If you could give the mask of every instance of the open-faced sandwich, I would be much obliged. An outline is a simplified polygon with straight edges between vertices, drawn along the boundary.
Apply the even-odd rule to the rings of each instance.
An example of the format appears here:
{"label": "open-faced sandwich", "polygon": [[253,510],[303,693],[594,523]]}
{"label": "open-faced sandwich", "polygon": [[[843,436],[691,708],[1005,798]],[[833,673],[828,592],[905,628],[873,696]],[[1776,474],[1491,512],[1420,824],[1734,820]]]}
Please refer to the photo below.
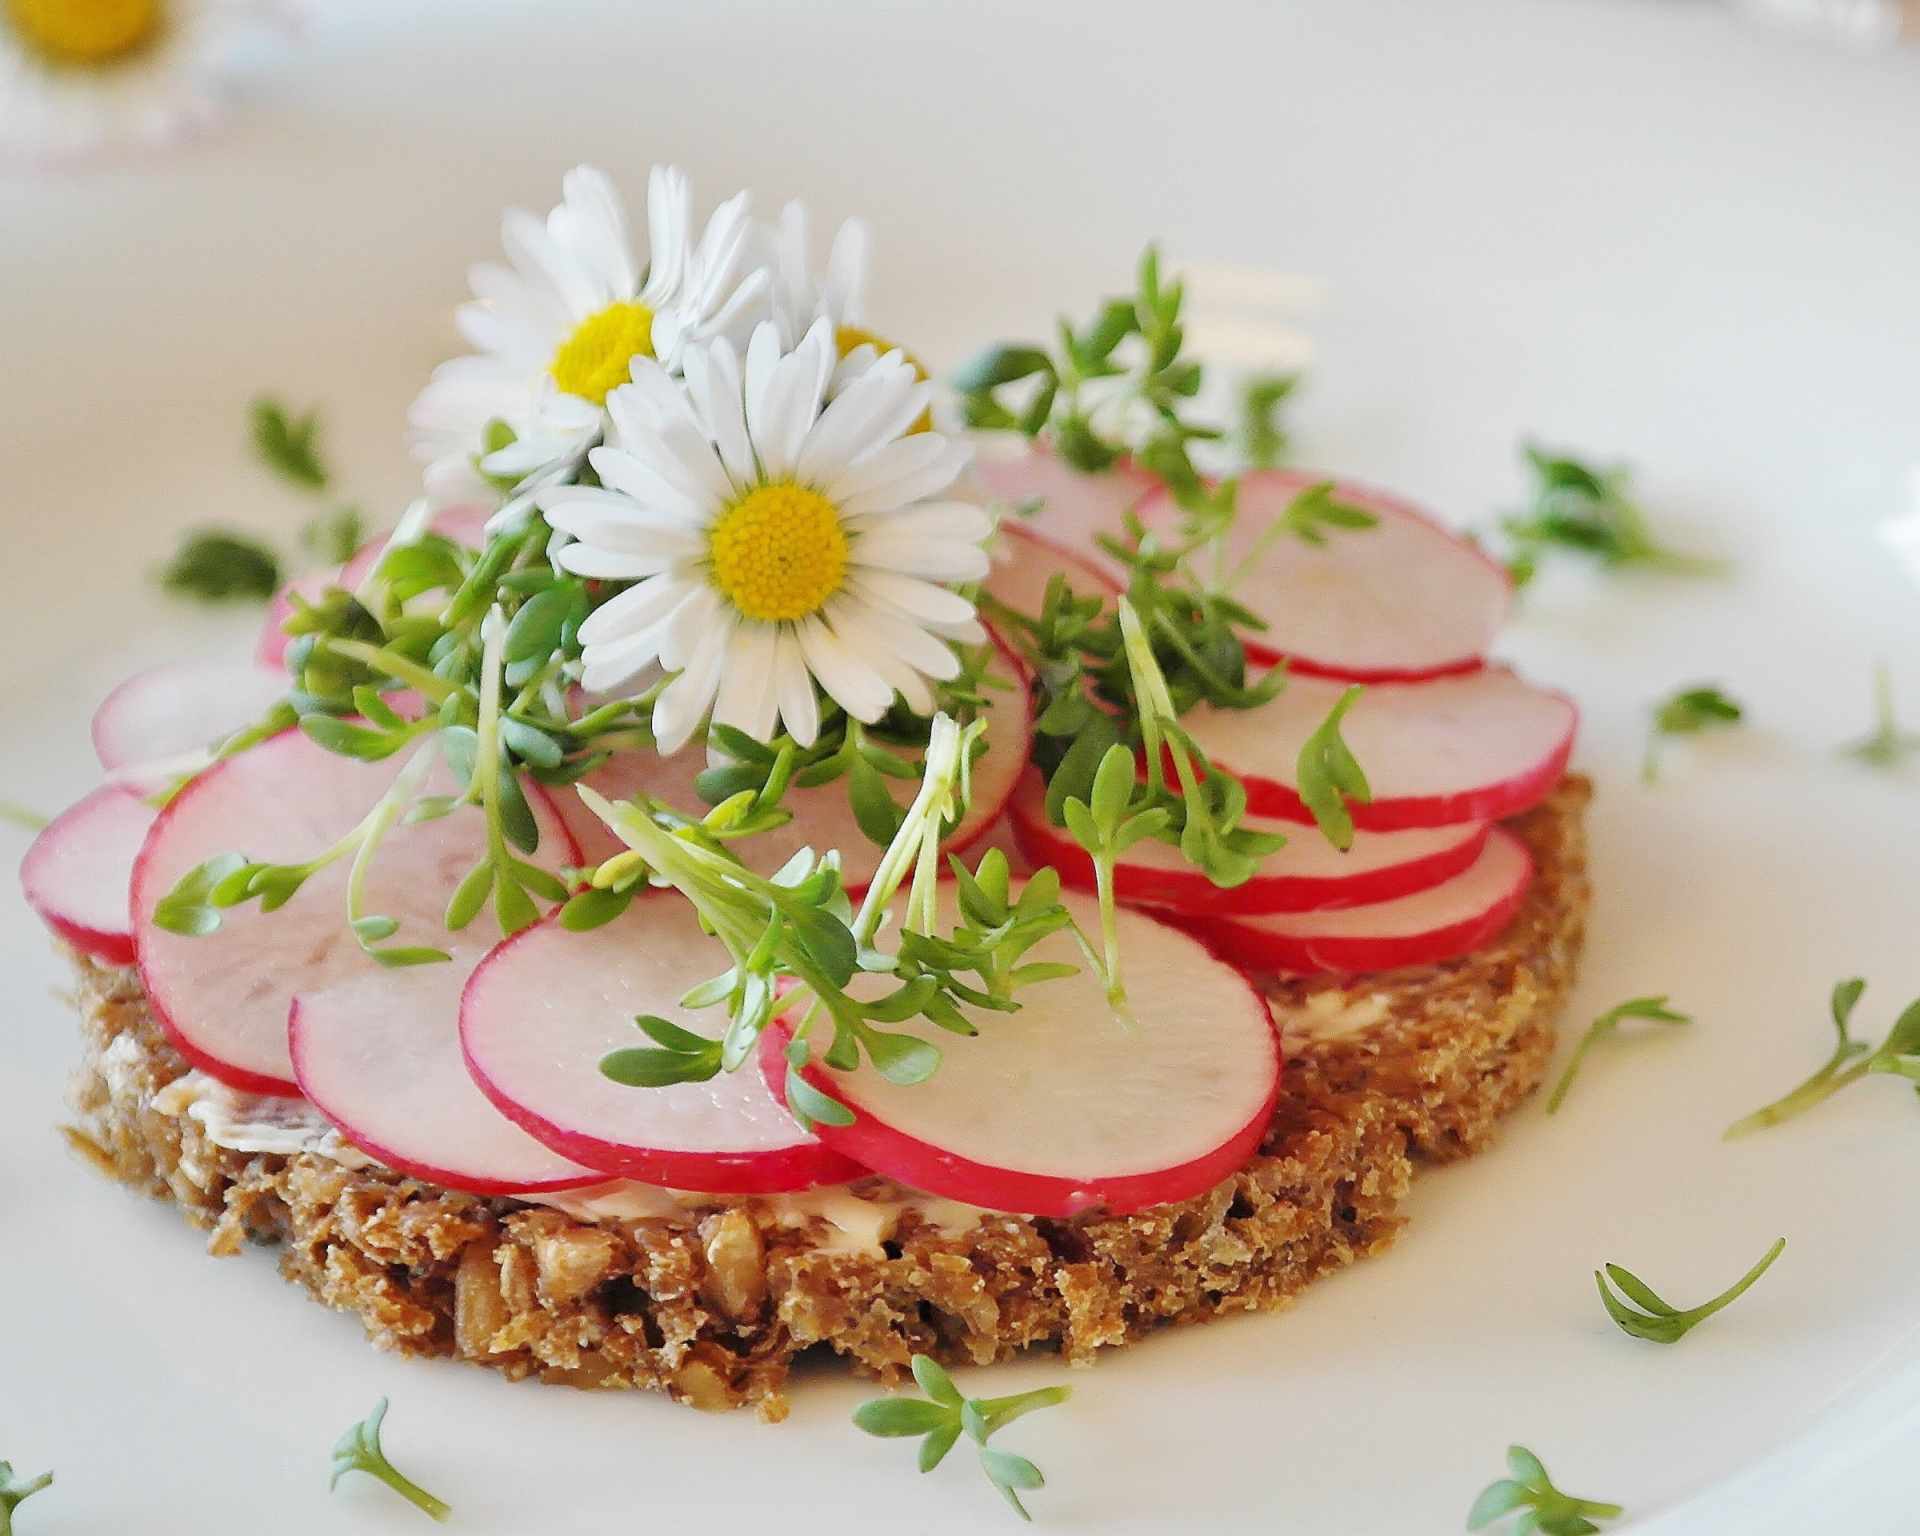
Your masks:
{"label": "open-faced sandwich", "polygon": [[659,1388],[703,1408],[750,1404],[777,1418],[790,1362],[815,1345],[890,1377],[917,1353],[981,1364],[1037,1344],[1079,1361],[1162,1325],[1271,1306],[1392,1238],[1414,1167],[1472,1152],[1541,1078],[1580,949],[1588,892],[1571,702],[1486,660],[1511,595],[1505,570],[1406,502],[1336,477],[1229,466],[1189,411],[1202,374],[1181,352],[1181,288],[1144,261],[1138,289],[1047,349],[991,348],[942,400],[912,355],[858,327],[864,243],[850,225],[816,271],[797,209],[763,229],[734,198],[695,237],[684,178],[654,172],[643,258],[607,178],[580,169],[549,217],[508,216],[506,267],[478,267],[461,327],[477,351],[441,369],[414,412],[429,495],[347,565],[284,591],[254,655],[142,673],[101,704],[93,730],[106,781],[45,831],[22,867],[28,898],[74,955],[86,1040],[74,1138],[118,1177],[178,1203],[223,1254],[264,1239],[319,1300],[359,1313],[378,1344],[582,1386]]}

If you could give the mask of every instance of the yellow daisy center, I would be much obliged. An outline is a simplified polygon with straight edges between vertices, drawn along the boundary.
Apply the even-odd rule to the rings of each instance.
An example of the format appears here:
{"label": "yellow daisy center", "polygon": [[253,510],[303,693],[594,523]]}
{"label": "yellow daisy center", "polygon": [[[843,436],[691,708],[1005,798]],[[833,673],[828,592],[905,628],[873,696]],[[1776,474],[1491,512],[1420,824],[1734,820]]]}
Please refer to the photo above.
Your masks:
{"label": "yellow daisy center", "polygon": [[[881,356],[897,348],[898,344],[861,327],[843,324],[836,330],[836,344],[839,357],[843,359],[860,346],[871,344]],[[929,431],[933,425],[929,409],[921,414],[908,429],[908,434]],[[918,358],[903,348],[899,349],[920,380],[931,376]]]}
{"label": "yellow daisy center", "polygon": [[27,44],[51,60],[61,63],[88,65],[109,63],[137,50],[152,39],[161,22],[161,0],[4,0],[7,16]]}
{"label": "yellow daisy center", "polygon": [[798,620],[815,613],[841,587],[848,563],[849,543],[836,506],[821,494],[786,481],[758,486],[727,509],[712,525],[709,548],[713,583],[742,615],[765,623]]}
{"label": "yellow daisy center", "polygon": [[551,374],[561,391],[602,405],[613,389],[629,381],[632,358],[654,356],[651,335],[653,311],[644,304],[627,300],[610,305],[583,320],[556,350],[551,366]]}

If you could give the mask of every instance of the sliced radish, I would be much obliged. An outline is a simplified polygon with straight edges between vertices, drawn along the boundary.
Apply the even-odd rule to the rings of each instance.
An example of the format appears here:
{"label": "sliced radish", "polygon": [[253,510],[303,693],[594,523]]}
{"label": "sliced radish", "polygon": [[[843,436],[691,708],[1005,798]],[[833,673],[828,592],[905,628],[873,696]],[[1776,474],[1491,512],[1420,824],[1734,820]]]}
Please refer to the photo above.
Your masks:
{"label": "sliced radish", "polygon": [[[132,902],[137,959],[150,1005],[184,1056],[235,1087],[267,1093],[297,1093],[286,1039],[290,999],[365,974],[374,968],[345,923],[345,892],[350,862],[341,859],[311,877],[283,909],[265,914],[256,902],[225,911],[219,931],[194,938],[170,932],[152,921],[156,906],[190,870],[216,855],[235,851],[262,862],[305,860],[333,843],[358,824],[400,772],[405,757],[365,764],[324,750],[292,730],[215,766],[183,788],[156,821],[135,865]],[[484,820],[469,806],[437,820],[393,828],[370,872],[364,910],[399,921],[399,943],[445,947],[444,912],[453,889],[485,850]],[[556,867],[578,856],[543,796],[532,802],[542,833],[541,861]],[[428,791],[442,794],[453,787],[446,779],[428,779]]]}
{"label": "sliced radish", "polygon": [[135,960],[128,893],[136,859],[157,813],[134,794],[112,785],[95,790],[64,812],[38,834],[22,860],[19,872],[26,901],[48,926],[67,943],[108,965],[129,965]]}
{"label": "sliced radish", "polygon": [[472,1079],[502,1112],[555,1152],[607,1174],[711,1193],[747,1194],[799,1189],[858,1176],[862,1170],[799,1128],[751,1065],[706,1081],[655,1088],[622,1086],[601,1074],[598,1062],[611,1051],[651,1044],[632,1022],[640,1014],[656,1014],[700,1033],[715,1034],[725,1021],[716,1010],[683,1010],[677,1001],[688,989],[727,968],[726,951],[702,930],[690,902],[667,897],[636,904],[611,925],[578,934],[549,921],[497,946],[472,974],[460,1010],[460,1035]]}
{"label": "sliced radish", "polygon": [[1209,918],[1180,919],[1180,924],[1226,959],[1253,970],[1303,973],[1371,971],[1440,963],[1468,954],[1497,937],[1512,920],[1532,880],[1532,861],[1523,843],[1503,829],[1495,828],[1475,864],[1451,880],[1418,893],[1374,905],[1334,911],[1280,914],[1241,919]]}
{"label": "sliced radish", "polygon": [[[1294,671],[1370,681],[1407,680],[1468,671],[1479,666],[1509,609],[1512,585],[1505,570],[1479,550],[1397,497],[1344,481],[1335,487],[1340,500],[1374,514],[1378,524],[1368,529],[1328,528],[1319,546],[1273,527],[1301,492],[1328,477],[1288,470],[1249,474],[1240,481],[1237,519],[1221,543],[1225,570],[1236,571],[1250,554],[1254,560],[1234,584],[1232,593],[1269,627],[1245,637],[1249,659],[1268,664],[1288,659]],[[1141,510],[1149,525],[1169,523],[1180,514],[1164,490]]]}
{"label": "sliced radish", "polygon": [[166,663],[135,674],[109,692],[94,714],[91,732],[97,758],[110,777],[142,792],[160,787],[177,773],[191,772],[204,763],[208,749],[230,734],[256,721],[289,691],[285,672],[246,659],[211,659]]}
{"label": "sliced radish", "polygon": [[[972,764],[972,798],[968,811],[945,844],[949,852],[965,850],[999,820],[1028,759],[1032,725],[1031,700],[1020,662],[996,639],[997,659],[988,674],[986,752]],[[864,834],[853,814],[845,777],[811,788],[790,788],[782,802],[794,815],[789,823],[732,846],[752,867],[769,874],[802,848],[841,851],[843,881],[851,891],[861,891],[872,878],[883,850]],[[669,758],[650,751],[622,752],[583,781],[615,802],[645,792],[686,813],[703,811],[694,780],[708,765],[705,753],[695,745]],[[555,801],[588,862],[597,864],[625,848],[572,790],[557,790]],[[887,778],[885,784],[903,808],[918,790],[918,780]]]}
{"label": "sliced radish", "polygon": [[[333,586],[353,590],[370,574],[387,547],[388,538],[384,535],[363,545],[345,564],[308,572],[286,584],[271,600],[256,648],[257,659],[268,666],[281,667],[290,639],[283,626],[295,611],[294,594],[309,603],[317,603]],[[484,507],[456,506],[435,513],[429,528],[460,544],[477,548],[485,542],[484,526],[490,514]]]}
{"label": "sliced radish", "polygon": [[1078,596],[1115,594],[1121,588],[1108,567],[1094,558],[1057,543],[1023,523],[1010,520],[1000,524],[992,551],[993,565],[983,585],[985,592],[1016,612],[1038,617],[1050,579],[1058,572]]}
{"label": "sliced radish", "polygon": [[1004,524],[1030,529],[1058,548],[1080,553],[1101,569],[1112,571],[1112,563],[1100,552],[1097,540],[1101,534],[1124,538],[1124,515],[1162,490],[1159,479],[1125,461],[1104,473],[1091,474],[1078,470],[1044,446],[1035,444],[1009,456],[977,457],[970,470],[975,488],[1010,510]]}
{"label": "sliced radish", "polygon": [[476,1194],[498,1195],[577,1188],[604,1181],[605,1175],[567,1160],[528,1135],[487,1101],[466,1069],[460,1046],[459,1014],[462,991],[485,949],[473,945],[451,962],[388,971],[369,967],[350,980],[293,998],[287,1030],[297,1083],[311,1101],[354,1145],[398,1172]]}
{"label": "sliced radish", "polygon": [[[1487,668],[1468,674],[1416,683],[1369,685],[1345,718],[1341,733],[1368,777],[1373,801],[1349,803],[1355,826],[1377,832],[1503,819],[1536,804],[1556,785],[1569,759],[1577,726],[1577,708],[1565,695],[1534,687],[1503,668]],[[1199,705],[1181,721],[1210,758],[1244,778],[1252,812],[1296,821],[1312,820],[1297,791],[1297,761],[1300,750],[1348,685],[1314,677],[1298,677],[1270,704],[1242,711]]]}
{"label": "sliced radish", "polygon": [[[1120,900],[1173,909],[1189,915],[1232,915],[1334,909],[1380,902],[1429,888],[1457,875],[1474,863],[1487,839],[1488,824],[1469,822],[1439,828],[1356,834],[1351,850],[1341,853],[1315,827],[1249,816],[1244,824],[1251,830],[1279,832],[1289,838],[1284,848],[1262,861],[1260,873],[1243,885],[1222,889],[1184,858],[1177,846],[1152,838],[1135,845],[1115,867],[1115,893]],[[1068,884],[1087,891],[1095,888],[1094,862],[1064,828],[1054,826],[1047,817],[1045,783],[1031,770],[1023,779],[1009,810],[1021,851],[1036,865],[1052,865]]]}
{"label": "sliced radish", "polygon": [[[826,1070],[817,1061],[803,1069],[810,1082],[854,1110],[852,1125],[820,1127],[822,1140],[878,1171],[921,1190],[994,1209],[1065,1218],[1099,1207],[1121,1214],[1193,1197],[1244,1165],[1266,1131],[1279,1088],[1281,1055],[1267,1007],[1245,979],[1190,938],[1137,911],[1121,910],[1118,935],[1133,1022],[1117,1018],[1070,934],[1055,934],[1029,951],[1027,959],[1079,964],[1079,974],[1026,987],[1017,1014],[976,1011],[977,1038],[956,1037],[918,1021],[896,1027],[937,1042],[945,1059],[930,1080],[909,1087],[890,1083],[866,1064],[852,1074]],[[763,1039],[762,1062],[771,1083],[783,1089],[790,1021],[783,1021]],[[1069,892],[1065,902],[1085,932],[1101,931],[1092,899]]]}

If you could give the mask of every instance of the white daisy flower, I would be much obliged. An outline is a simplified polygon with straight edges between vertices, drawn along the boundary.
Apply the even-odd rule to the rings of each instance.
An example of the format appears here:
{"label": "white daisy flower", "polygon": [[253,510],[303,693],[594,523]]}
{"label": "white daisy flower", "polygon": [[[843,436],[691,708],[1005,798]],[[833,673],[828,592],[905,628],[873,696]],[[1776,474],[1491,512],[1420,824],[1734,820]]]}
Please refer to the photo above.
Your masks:
{"label": "white daisy flower", "polygon": [[114,145],[163,143],[186,136],[218,120],[221,94],[258,44],[285,28],[291,17],[283,6],[267,0],[0,0],[0,156],[63,162]]}
{"label": "white daisy flower", "polygon": [[[778,224],[766,232],[773,259],[773,312],[783,346],[791,349],[816,321],[825,320],[832,329],[838,359],[825,394],[829,400],[896,346],[864,326],[866,288],[871,264],[871,231],[862,219],[847,219],[835,234],[824,271],[814,271],[807,209],[796,200],[784,206]],[[908,352],[904,356],[923,379],[928,370]],[[931,427],[930,416],[918,425]]]}
{"label": "white daisy flower", "polygon": [[[635,256],[624,205],[609,179],[598,170],[579,166],[563,179],[563,201],[542,220],[517,208],[506,213],[501,233],[509,265],[479,263],[469,276],[476,299],[458,311],[459,327],[476,352],[440,366],[412,410],[416,455],[429,463],[430,494],[471,495],[481,475],[534,484],[569,473],[607,428],[607,395],[628,381],[635,360],[656,360],[676,374],[688,345],[744,328],[771,280],[764,269],[749,269],[754,234],[744,191],[720,205],[695,243],[689,182],[678,169],[656,166],[650,174],[647,213],[648,259],[643,269]],[[490,427],[508,442],[489,441]]]}
{"label": "white daisy flower", "polygon": [[932,392],[899,351],[888,353],[828,403],[824,393],[837,356],[832,325],[824,316],[784,355],[776,321],[757,326],[743,360],[726,339],[686,348],[684,388],[654,359],[636,359],[631,383],[608,397],[619,445],[594,448],[590,460],[603,485],[553,487],[535,498],[552,526],[578,539],[555,554],[564,568],[589,578],[634,583],[595,611],[581,627],[588,690],[615,688],[656,661],[675,675],[654,703],[654,729],[663,754],[684,746],[705,716],[768,741],[779,722],[802,744],[816,740],[820,708],[814,683],[858,721],[876,722],[898,697],[919,714],[936,708],[930,684],[957,676],[960,663],[943,637],[981,638],[972,603],[950,587],[985,576],[990,516],[973,503],[941,498],[970,456],[966,444],[912,429]]}

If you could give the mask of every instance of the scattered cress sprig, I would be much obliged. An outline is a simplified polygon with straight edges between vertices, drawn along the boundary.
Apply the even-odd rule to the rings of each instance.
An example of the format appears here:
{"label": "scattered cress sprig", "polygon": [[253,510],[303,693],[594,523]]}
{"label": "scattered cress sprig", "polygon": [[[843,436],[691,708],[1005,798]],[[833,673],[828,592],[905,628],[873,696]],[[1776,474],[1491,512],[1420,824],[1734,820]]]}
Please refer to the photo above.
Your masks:
{"label": "scattered cress sprig", "polygon": [[1725,573],[1725,561],[1672,550],[1656,537],[1648,515],[1630,493],[1630,474],[1623,468],[1598,469],[1572,455],[1549,451],[1529,443],[1522,450],[1533,483],[1527,511],[1502,520],[1502,529],[1513,546],[1507,564],[1517,586],[1528,583],[1544,553],[1555,550],[1590,556],[1609,569],[1644,568],[1681,576],[1710,576]]}
{"label": "scattered cress sprig", "polygon": [[1842,748],[1843,754],[1872,767],[1887,769],[1895,768],[1920,751],[1920,732],[1903,731],[1896,718],[1891,671],[1884,661],[1875,664],[1874,676],[1875,726],[1869,735]]}
{"label": "scattered cress sprig", "polygon": [[1898,1017],[1885,1039],[1875,1048],[1850,1034],[1850,1019],[1867,985],[1862,978],[1853,978],[1835,984],[1829,1010],[1838,1038],[1827,1061],[1795,1089],[1731,1125],[1723,1135],[1730,1140],[1781,1123],[1810,1109],[1868,1074],[1885,1074],[1907,1078],[1920,1094],[1920,1000],[1909,1005]]}
{"label": "scattered cress sprig", "polygon": [[1674,1025],[1693,1023],[1691,1016],[1677,1012],[1668,1007],[1669,998],[1665,994],[1630,999],[1615,1005],[1595,1018],[1581,1037],[1563,1072],[1554,1085],[1544,1111],[1550,1115],[1556,1112],[1564,1101],[1588,1053],[1601,1039],[1614,1033],[1622,1022],[1631,1019]]}
{"label": "scattered cress sprig", "polygon": [[1020,1416],[1066,1402],[1072,1394],[1070,1387],[1056,1386],[992,1399],[964,1398],[944,1368],[926,1354],[914,1354],[910,1369],[925,1398],[896,1395],[869,1400],[854,1410],[853,1423],[865,1433],[881,1438],[919,1438],[918,1467],[923,1474],[936,1469],[964,1434],[976,1444],[981,1470],[1022,1520],[1032,1520],[1019,1495],[1045,1486],[1041,1471],[1032,1461],[988,1444],[991,1437]]}
{"label": "scattered cress sprig", "polygon": [[1660,748],[1664,740],[1671,737],[1697,735],[1707,731],[1727,729],[1742,724],[1745,714],[1744,707],[1715,685],[1698,685],[1680,689],[1660,701],[1653,709],[1648,741],[1642,765],[1642,782],[1651,786],[1658,780]]}
{"label": "scattered cress sprig", "polygon": [[1511,1529],[1511,1536],[1537,1531],[1546,1536],[1589,1536],[1601,1528],[1594,1522],[1617,1518],[1624,1512],[1621,1505],[1567,1495],[1556,1488],[1539,1458],[1525,1447],[1513,1445],[1507,1451],[1508,1476],[1489,1485],[1475,1501],[1466,1518],[1467,1531],[1479,1531],[1515,1512],[1525,1511]]}
{"label": "scattered cress sprig", "polygon": [[0,1459],[0,1536],[11,1536],[13,1512],[22,1502],[53,1485],[54,1473],[50,1471],[27,1480],[16,1480],[11,1464]]}
{"label": "scattered cress sprig", "polygon": [[341,1479],[352,1472],[361,1472],[374,1477],[436,1521],[446,1522],[452,1507],[403,1475],[387,1458],[381,1443],[382,1424],[388,1409],[388,1399],[382,1397],[365,1419],[349,1427],[342,1435],[333,1449],[329,1490],[336,1489]]}
{"label": "scattered cress sprig", "polygon": [[1604,1308],[1619,1328],[1631,1336],[1655,1343],[1671,1344],[1742,1296],[1774,1263],[1786,1246],[1786,1238],[1781,1236],[1739,1280],[1705,1303],[1683,1311],[1672,1307],[1639,1278],[1619,1265],[1609,1263],[1593,1274]]}

